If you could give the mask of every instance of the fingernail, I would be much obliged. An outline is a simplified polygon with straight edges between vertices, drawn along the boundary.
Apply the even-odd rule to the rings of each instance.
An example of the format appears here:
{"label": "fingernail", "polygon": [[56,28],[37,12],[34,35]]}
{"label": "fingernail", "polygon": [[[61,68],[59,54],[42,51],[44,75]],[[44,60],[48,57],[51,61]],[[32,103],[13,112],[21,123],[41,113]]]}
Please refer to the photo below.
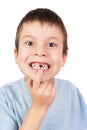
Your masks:
{"label": "fingernail", "polygon": [[39,69],[41,70],[37,70],[39,71],[37,72],[42,74],[43,72],[43,70]]}

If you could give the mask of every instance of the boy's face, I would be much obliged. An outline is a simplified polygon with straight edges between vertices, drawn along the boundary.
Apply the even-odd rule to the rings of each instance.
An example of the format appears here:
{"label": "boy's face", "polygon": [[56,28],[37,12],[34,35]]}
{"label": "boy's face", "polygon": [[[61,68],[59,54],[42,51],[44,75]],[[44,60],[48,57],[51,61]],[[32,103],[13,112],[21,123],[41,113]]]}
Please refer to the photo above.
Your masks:
{"label": "boy's face", "polygon": [[14,51],[16,62],[19,66],[20,70],[23,72],[27,79],[28,78],[29,78],[33,80],[35,78],[35,74],[36,74],[38,70],[42,69],[43,70],[42,81],[48,80],[52,78],[58,73],[62,66],[64,66],[66,59],[67,55],[65,54],[63,54],[63,35],[59,27],[55,25],[51,25],[47,23],[43,23],[42,25],[39,21],[36,21],[32,22],[24,23],[23,27],[20,34],[19,44],[19,48],[18,53],[16,49]]}

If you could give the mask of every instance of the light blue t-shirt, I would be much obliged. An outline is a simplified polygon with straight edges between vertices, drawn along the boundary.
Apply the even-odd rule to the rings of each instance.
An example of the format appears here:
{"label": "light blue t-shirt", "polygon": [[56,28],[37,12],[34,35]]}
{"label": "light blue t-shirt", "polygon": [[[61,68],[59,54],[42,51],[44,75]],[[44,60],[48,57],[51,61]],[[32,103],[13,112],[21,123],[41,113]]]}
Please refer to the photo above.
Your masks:
{"label": "light blue t-shirt", "polygon": [[[63,80],[55,79],[55,85],[57,92],[55,100],[49,108],[47,112],[41,125],[40,130],[87,130],[87,107],[81,94],[78,90],[73,84],[66,80]],[[24,79],[21,79],[15,82],[9,83],[0,88],[0,130],[18,130],[27,114],[31,105],[31,99],[29,93],[25,84]],[[33,124],[34,126],[34,123]]]}

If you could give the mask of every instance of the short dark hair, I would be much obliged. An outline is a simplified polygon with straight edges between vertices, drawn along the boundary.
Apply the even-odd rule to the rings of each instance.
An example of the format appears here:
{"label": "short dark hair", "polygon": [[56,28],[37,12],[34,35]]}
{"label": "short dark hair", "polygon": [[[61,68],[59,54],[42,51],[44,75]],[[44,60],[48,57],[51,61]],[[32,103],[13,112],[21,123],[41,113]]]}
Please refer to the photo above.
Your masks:
{"label": "short dark hair", "polygon": [[18,52],[19,44],[20,33],[23,25],[23,24],[30,21],[33,22],[31,21],[36,21],[37,20],[43,23],[44,22],[48,22],[50,24],[54,24],[58,26],[61,30],[63,34],[64,39],[63,40],[63,55],[65,52],[66,54],[68,49],[67,40],[67,32],[64,24],[61,18],[53,11],[49,9],[45,8],[39,8],[32,10],[27,13],[22,19],[19,24],[17,29],[15,41],[15,46]]}

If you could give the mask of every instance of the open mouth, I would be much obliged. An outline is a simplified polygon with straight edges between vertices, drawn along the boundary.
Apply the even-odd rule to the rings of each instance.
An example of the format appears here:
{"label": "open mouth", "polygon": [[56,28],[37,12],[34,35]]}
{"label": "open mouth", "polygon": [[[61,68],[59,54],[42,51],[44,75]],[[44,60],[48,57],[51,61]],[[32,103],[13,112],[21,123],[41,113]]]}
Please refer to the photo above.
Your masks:
{"label": "open mouth", "polygon": [[34,63],[30,63],[30,67],[33,69],[37,70],[41,70],[40,69],[44,71],[48,70],[50,67],[50,65],[46,63],[40,63],[32,62]]}

